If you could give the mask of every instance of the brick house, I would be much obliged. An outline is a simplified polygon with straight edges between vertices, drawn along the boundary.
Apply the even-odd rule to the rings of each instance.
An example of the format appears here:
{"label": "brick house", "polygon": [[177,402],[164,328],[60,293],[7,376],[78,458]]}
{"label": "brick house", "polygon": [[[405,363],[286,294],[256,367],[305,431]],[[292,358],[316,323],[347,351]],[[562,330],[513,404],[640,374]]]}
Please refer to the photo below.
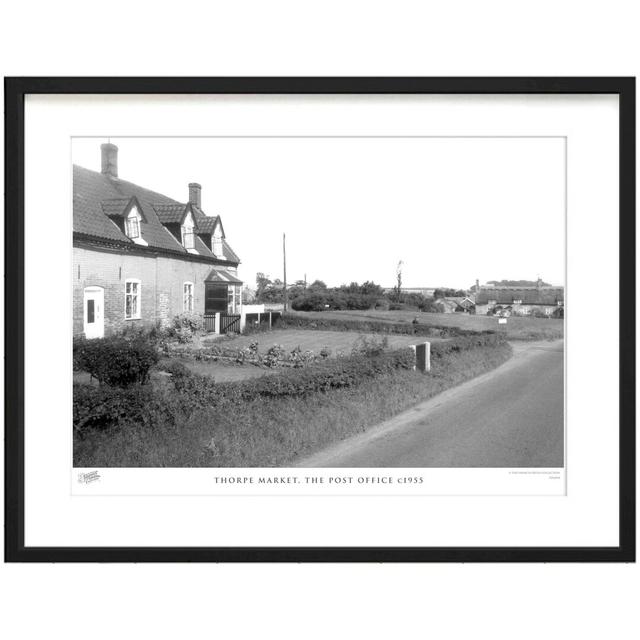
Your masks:
{"label": "brick house", "polygon": [[201,210],[201,186],[195,183],[189,184],[187,202],[182,203],[119,178],[117,167],[117,147],[112,144],[102,144],[101,173],[78,166],[73,167],[73,333],[91,338],[111,334],[130,326],[150,327],[169,324],[173,317],[182,312],[191,312],[213,318],[214,314],[240,314],[242,283],[236,275],[240,260],[228,244],[220,216],[208,216]]}
{"label": "brick house", "polygon": [[516,287],[500,286],[484,286],[476,285],[475,308],[477,314],[488,315],[518,315],[522,316],[537,315],[543,315],[556,318],[564,317],[564,287],[543,286],[539,278],[536,286],[520,286]]}

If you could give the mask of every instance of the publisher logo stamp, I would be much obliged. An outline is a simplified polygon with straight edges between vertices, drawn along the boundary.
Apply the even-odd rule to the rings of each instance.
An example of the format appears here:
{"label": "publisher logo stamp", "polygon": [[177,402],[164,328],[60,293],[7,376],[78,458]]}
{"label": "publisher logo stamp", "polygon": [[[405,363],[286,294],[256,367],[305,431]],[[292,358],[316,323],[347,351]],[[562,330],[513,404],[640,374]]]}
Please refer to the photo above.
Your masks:
{"label": "publisher logo stamp", "polygon": [[78,482],[82,484],[88,484],[100,480],[100,476],[98,471],[92,471],[90,472],[84,472],[78,474]]}

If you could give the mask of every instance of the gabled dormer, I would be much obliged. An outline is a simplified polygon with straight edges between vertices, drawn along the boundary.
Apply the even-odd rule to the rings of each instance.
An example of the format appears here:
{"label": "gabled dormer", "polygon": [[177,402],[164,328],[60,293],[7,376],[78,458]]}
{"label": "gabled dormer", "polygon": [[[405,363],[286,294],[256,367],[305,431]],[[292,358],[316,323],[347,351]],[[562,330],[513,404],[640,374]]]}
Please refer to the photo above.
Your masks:
{"label": "gabled dormer", "polygon": [[226,259],[223,250],[224,231],[222,225],[220,216],[210,217],[201,214],[198,219],[198,236],[209,250],[218,258],[222,260]]}
{"label": "gabled dormer", "polygon": [[195,246],[195,241],[197,226],[190,203],[188,203],[185,210],[185,213],[180,225],[181,238],[181,242],[183,246],[188,252],[197,254],[198,253]]}
{"label": "gabled dormer", "polygon": [[160,221],[174,237],[188,252],[197,254],[198,253],[195,247],[195,237],[198,232],[198,226],[191,203],[184,204],[174,203],[168,204],[154,204],[153,207]]}
{"label": "gabled dormer", "polygon": [[101,202],[101,206],[103,211],[118,228],[123,233],[133,242],[142,246],[146,246],[149,244],[143,239],[142,227],[142,223],[148,223],[143,210],[137,198],[134,196],[130,198],[121,198],[109,199]]}

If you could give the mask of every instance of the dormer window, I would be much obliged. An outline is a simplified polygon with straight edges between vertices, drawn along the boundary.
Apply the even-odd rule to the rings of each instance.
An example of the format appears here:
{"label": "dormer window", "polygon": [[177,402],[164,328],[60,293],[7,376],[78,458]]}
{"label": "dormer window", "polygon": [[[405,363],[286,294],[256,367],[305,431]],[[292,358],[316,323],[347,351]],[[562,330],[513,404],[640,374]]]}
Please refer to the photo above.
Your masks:
{"label": "dormer window", "polygon": [[146,246],[148,243],[142,238],[141,229],[141,223],[142,217],[137,207],[133,205],[125,219],[125,233],[134,243]]}
{"label": "dormer window", "polygon": [[183,226],[182,229],[182,242],[183,246],[187,249],[194,249],[194,235],[193,230]]}
{"label": "dormer window", "polygon": [[223,241],[222,234],[219,224],[215,230],[212,239],[212,250],[216,258],[224,259],[223,246]]}
{"label": "dormer window", "polygon": [[138,218],[134,215],[130,215],[126,221],[126,233],[128,237],[133,239],[140,237],[140,229],[139,222]]}
{"label": "dormer window", "polygon": [[195,225],[192,215],[189,211],[184,219],[181,226],[181,238],[183,247],[192,253],[197,253],[195,246],[195,235],[194,231]]}

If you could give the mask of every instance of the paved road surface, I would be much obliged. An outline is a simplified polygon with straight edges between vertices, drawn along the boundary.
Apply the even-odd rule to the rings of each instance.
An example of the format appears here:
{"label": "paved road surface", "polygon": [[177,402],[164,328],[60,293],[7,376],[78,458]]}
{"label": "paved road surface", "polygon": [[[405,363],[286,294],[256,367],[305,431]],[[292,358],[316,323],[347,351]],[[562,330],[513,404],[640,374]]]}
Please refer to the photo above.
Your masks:
{"label": "paved road surface", "polygon": [[563,341],[550,342],[514,343],[514,356],[501,367],[427,401],[360,435],[354,436],[299,462],[300,467],[563,467],[564,445],[564,414]]}

